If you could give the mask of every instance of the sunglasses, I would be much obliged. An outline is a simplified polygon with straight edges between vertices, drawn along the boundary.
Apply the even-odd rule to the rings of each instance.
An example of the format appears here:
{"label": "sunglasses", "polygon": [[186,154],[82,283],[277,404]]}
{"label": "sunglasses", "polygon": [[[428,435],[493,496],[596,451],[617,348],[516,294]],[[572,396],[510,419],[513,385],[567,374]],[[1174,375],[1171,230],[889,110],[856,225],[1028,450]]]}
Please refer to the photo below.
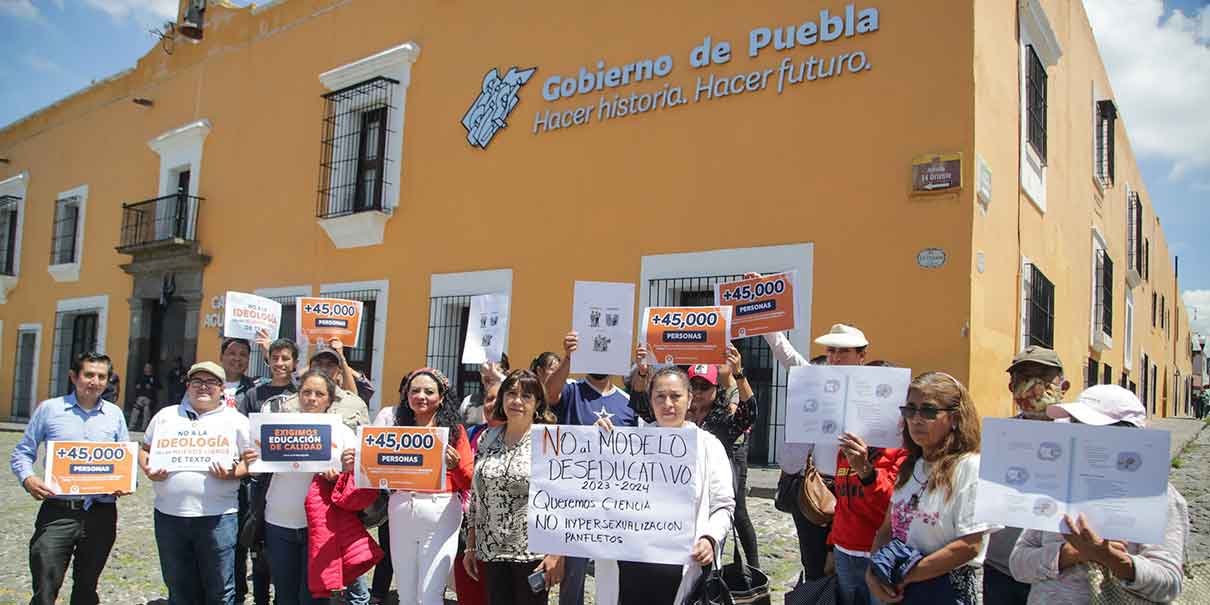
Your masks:
{"label": "sunglasses", "polygon": [[925,406],[921,407],[909,406],[900,406],[899,409],[903,418],[909,420],[918,415],[927,420],[935,420],[938,416],[940,412],[949,412],[959,409],[956,407],[943,407]]}
{"label": "sunglasses", "polygon": [[707,392],[716,387],[705,380],[699,381],[690,381],[690,390],[694,392]]}

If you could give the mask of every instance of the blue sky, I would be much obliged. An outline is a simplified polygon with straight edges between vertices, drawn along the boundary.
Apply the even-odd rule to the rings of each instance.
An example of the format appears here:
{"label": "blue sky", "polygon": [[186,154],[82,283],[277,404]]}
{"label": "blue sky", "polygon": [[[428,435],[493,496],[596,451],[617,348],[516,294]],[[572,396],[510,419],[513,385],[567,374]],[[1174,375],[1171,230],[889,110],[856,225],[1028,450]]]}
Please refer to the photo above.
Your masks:
{"label": "blue sky", "polygon": [[[1210,337],[1210,201],[1210,119],[1205,115],[1210,99],[1210,0],[1084,0],[1125,122],[1153,202],[1161,218],[1173,254],[1181,257],[1181,283],[1186,303],[1196,310],[1195,330]],[[0,126],[8,123],[133,65],[156,41],[147,30],[175,17],[178,0],[0,0],[0,80],[9,84],[0,88]],[[234,5],[252,4],[249,0],[233,0]]]}

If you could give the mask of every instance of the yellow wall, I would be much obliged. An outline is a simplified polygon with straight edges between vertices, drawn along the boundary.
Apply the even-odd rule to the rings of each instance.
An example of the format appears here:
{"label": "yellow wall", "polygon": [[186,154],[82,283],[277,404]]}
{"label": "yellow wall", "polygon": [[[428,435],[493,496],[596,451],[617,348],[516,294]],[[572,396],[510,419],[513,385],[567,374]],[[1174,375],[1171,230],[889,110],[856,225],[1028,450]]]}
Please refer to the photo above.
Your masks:
{"label": "yellow wall", "polygon": [[[46,395],[55,299],[109,293],[108,350],[125,369],[131,281],[117,266],[130,258],[115,252],[121,204],[156,196],[159,160],[146,141],[202,117],[214,125],[204,146],[199,192],[204,197],[198,235],[212,261],[204,273],[205,300],[229,290],[386,279],[391,283],[382,390],[391,393],[402,375],[425,360],[430,274],[501,268],[514,269],[511,355],[520,362],[557,346],[570,321],[572,282],[578,279],[637,282],[645,255],[808,242],[815,244],[811,334],[843,320],[861,325],[873,343],[870,355],[922,370],[943,369],[969,381],[985,413],[1003,413],[996,402],[1016,340],[1019,259],[1014,233],[1020,206],[1024,253],[1048,260],[1066,322],[1087,326],[1088,194],[1077,206],[1059,199],[1092,186],[1089,166],[1072,169],[1081,178],[1052,177],[1052,211],[1043,219],[1016,198],[1015,18],[1012,8],[941,0],[858,2],[856,8],[880,8],[880,31],[784,52],[765,49],[756,60],[746,56],[748,30],[817,21],[821,9],[842,13],[846,2],[821,0],[716,6],[690,2],[577,5],[545,1],[486,11],[478,4],[381,1],[293,0],[256,12],[210,4],[203,43],[178,43],[171,57],[153,48],[128,75],[98,85],[0,132],[1,178],[26,169],[31,174],[20,282],[4,307],[4,360],[10,365],[18,322],[44,324],[39,395]],[[382,246],[336,250],[315,219],[324,87],[317,74],[409,41],[422,47],[407,94],[400,206],[387,224]],[[775,67],[785,57],[830,56],[865,51],[873,69],[777,91],[766,90],[597,123],[532,135],[535,112],[595,104],[599,93],[547,104],[540,86],[550,74],[570,75],[602,58],[612,65],[671,53],[675,66],[669,77],[618,89],[619,94],[681,85],[690,97],[699,74],[728,75]],[[470,147],[460,122],[488,68],[539,67],[504,129],[485,151]],[[45,272],[53,195],[83,182],[90,186],[84,270],[77,284],[54,284]],[[911,158],[929,152],[962,152],[965,188],[954,195],[909,196]],[[995,199],[986,218],[974,208],[974,151],[984,154],[995,171]],[[691,70],[687,54],[706,37],[731,40],[733,59],[725,65]],[[1072,367],[1087,355],[1087,329],[1056,330],[1062,354]],[[1090,134],[1053,129],[1053,154],[1088,155]],[[939,270],[917,268],[916,254],[928,247],[945,248],[950,261]],[[217,355],[218,331],[199,326],[198,359]],[[1052,93],[1067,106],[1089,98],[1086,82]],[[11,364],[0,381],[0,416],[11,398]],[[1134,170],[1123,135],[1119,140],[1119,176]],[[1161,235],[1153,236],[1153,282],[1161,278]],[[986,251],[986,272],[975,270],[974,248]],[[134,95],[155,99],[153,109],[131,104]],[[1078,121],[1057,107],[1051,119]]]}

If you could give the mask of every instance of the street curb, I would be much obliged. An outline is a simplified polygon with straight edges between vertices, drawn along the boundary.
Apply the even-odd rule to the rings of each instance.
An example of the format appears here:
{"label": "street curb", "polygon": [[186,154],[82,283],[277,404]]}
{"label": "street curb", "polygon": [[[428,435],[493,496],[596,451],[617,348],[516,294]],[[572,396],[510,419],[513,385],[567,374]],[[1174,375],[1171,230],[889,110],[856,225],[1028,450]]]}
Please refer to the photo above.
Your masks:
{"label": "street curb", "polygon": [[1191,434],[1191,436],[1179,445],[1176,449],[1176,454],[1172,456],[1172,460],[1176,460],[1184,450],[1190,444],[1197,440],[1201,433],[1206,429],[1207,425],[1205,422],[1199,421],[1200,426],[1197,431]]}

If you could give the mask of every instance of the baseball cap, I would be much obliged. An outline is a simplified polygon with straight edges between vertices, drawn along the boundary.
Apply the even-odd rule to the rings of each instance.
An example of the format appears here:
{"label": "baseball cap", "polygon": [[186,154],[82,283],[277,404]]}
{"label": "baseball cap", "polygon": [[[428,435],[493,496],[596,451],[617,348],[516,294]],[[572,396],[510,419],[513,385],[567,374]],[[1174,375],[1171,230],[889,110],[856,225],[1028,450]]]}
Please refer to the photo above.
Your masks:
{"label": "baseball cap", "polygon": [[1005,371],[1010,372],[1018,365],[1024,363],[1034,363],[1057,368],[1061,370],[1063,366],[1057,353],[1051,349],[1036,345],[1030,345],[1013,357],[1012,363]]}
{"label": "baseball cap", "polygon": [[697,364],[690,367],[688,372],[688,376],[691,380],[696,377],[701,378],[705,380],[712,385],[717,386],[718,382],[718,367],[712,364]]}
{"label": "baseball cap", "polygon": [[206,372],[212,374],[220,380],[226,383],[226,374],[222,367],[217,363],[210,361],[204,361],[193,364],[190,368],[187,374],[187,378],[192,378],[195,373],[202,372]]}
{"label": "baseball cap", "polygon": [[1071,403],[1053,404],[1047,407],[1047,414],[1054,419],[1071,418],[1085,424],[1103,426],[1126,422],[1140,428],[1145,427],[1146,417],[1146,410],[1136,395],[1125,388],[1115,385],[1096,385],[1082,391],[1076,401]]}
{"label": "baseball cap", "polygon": [[839,323],[832,326],[829,332],[815,339],[815,343],[825,347],[844,348],[856,348],[867,347],[869,344],[863,332],[858,328],[848,325]]}
{"label": "baseball cap", "polygon": [[321,349],[311,354],[309,360],[309,364],[313,364],[317,359],[323,356],[329,356],[333,362],[339,365],[341,362],[340,356],[335,353],[332,349]]}

